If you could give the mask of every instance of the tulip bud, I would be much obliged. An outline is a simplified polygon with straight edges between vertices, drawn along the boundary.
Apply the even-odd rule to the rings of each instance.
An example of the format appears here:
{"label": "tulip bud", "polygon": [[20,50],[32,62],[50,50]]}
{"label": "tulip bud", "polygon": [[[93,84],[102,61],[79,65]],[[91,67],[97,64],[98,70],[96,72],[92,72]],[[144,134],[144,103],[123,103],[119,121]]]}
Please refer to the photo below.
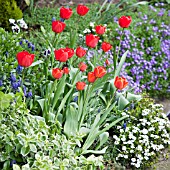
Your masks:
{"label": "tulip bud", "polygon": [[86,44],[87,46],[92,48],[96,47],[99,40],[99,37],[92,34],[87,34],[86,37]]}
{"label": "tulip bud", "polygon": [[114,84],[116,88],[121,90],[127,86],[128,84],[127,80],[123,77],[119,77],[117,76],[115,80]]}
{"label": "tulip bud", "polygon": [[86,83],[84,82],[77,82],[76,85],[76,89],[80,91],[83,90],[84,90],[84,89],[86,85]]}
{"label": "tulip bud", "polygon": [[61,7],[60,10],[60,17],[67,20],[68,19],[71,17],[73,12],[71,8],[69,8]]}
{"label": "tulip bud", "polygon": [[88,82],[93,83],[95,82],[96,78],[94,74],[94,72],[89,72],[88,75]]}
{"label": "tulip bud", "polygon": [[107,73],[106,69],[102,66],[98,66],[94,69],[94,73],[95,77],[100,78],[101,78]]}
{"label": "tulip bud", "polygon": [[110,43],[104,42],[103,42],[101,47],[104,52],[105,52],[109,51],[112,47]]}
{"label": "tulip bud", "polygon": [[69,71],[68,67],[64,67],[63,70],[64,74],[69,74],[70,70]]}
{"label": "tulip bud", "polygon": [[76,49],[76,53],[77,57],[81,58],[86,55],[86,50],[81,47],[79,47]]}
{"label": "tulip bud", "polygon": [[17,53],[17,60],[19,65],[23,67],[29,67],[33,62],[35,55],[34,54],[30,54],[30,53],[26,51],[22,51],[22,52]]}
{"label": "tulip bud", "polygon": [[79,63],[79,66],[78,66],[80,70],[80,71],[84,72],[87,68],[87,65],[84,63],[83,62]]}
{"label": "tulip bud", "polygon": [[58,68],[54,68],[52,71],[52,76],[56,79],[60,79],[61,78],[63,74],[63,70],[62,70]]}
{"label": "tulip bud", "polygon": [[105,33],[106,29],[106,27],[99,25],[95,27],[96,33],[101,35]]}
{"label": "tulip bud", "polygon": [[120,27],[124,28],[128,28],[129,27],[132,20],[133,19],[129,16],[121,16],[123,17],[119,18],[119,23]]}
{"label": "tulip bud", "polygon": [[78,15],[83,16],[87,14],[89,10],[89,8],[87,6],[79,4],[77,7],[77,14],[80,14]]}
{"label": "tulip bud", "polygon": [[58,21],[53,21],[52,24],[52,31],[56,33],[61,33],[65,28],[66,24],[64,22]]}

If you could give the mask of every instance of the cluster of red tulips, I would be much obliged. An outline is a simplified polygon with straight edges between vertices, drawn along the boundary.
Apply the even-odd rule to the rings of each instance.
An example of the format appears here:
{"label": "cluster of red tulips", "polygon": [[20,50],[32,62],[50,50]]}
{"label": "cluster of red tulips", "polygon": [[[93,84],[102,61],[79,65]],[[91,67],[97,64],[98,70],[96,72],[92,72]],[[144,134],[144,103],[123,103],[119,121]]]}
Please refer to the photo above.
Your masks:
{"label": "cluster of red tulips", "polygon": [[[57,50],[54,50],[55,57],[57,61],[61,62],[65,62],[69,59],[73,57],[74,53],[74,49],[66,47],[67,48],[61,48]],[[26,51],[22,51],[24,52],[19,52],[17,55],[17,59],[20,66],[27,67],[29,67],[33,62],[34,58],[34,54],[30,54]],[[105,67],[101,66],[97,66],[94,70],[93,72],[89,72],[87,78],[87,79],[89,83],[93,83],[95,82],[97,78],[102,78],[107,72]],[[86,45],[90,48],[95,48],[97,45],[100,37],[92,34],[87,34],[86,37],[85,41]],[[63,69],[57,68],[53,68],[52,71],[52,75],[55,79],[59,79],[61,78],[63,74],[69,74],[69,68],[65,67]],[[53,21],[52,24],[52,29],[56,34],[60,33],[65,29],[66,25],[64,22],[60,21]],[[73,12],[71,8],[60,7],[60,17],[65,20],[67,20],[72,16]],[[128,83],[125,78],[116,77],[114,84],[117,89],[122,89],[127,86]],[[129,26],[131,22],[131,17],[129,16],[123,16],[119,19],[119,23],[120,27],[125,28],[129,27]],[[78,5],[77,8],[77,14],[81,16],[83,16],[87,14],[89,10],[88,6],[82,5]],[[79,46],[76,50],[76,57],[81,58],[85,56],[87,51],[83,48]],[[101,25],[97,25],[95,28],[97,34],[100,35],[104,34],[106,30],[106,27]],[[101,49],[105,52],[109,51],[112,47],[112,45],[111,44],[107,42],[103,42],[101,46]],[[85,82],[77,82],[76,85],[77,90],[82,90],[85,88],[86,84]],[[78,66],[80,71],[84,72],[87,68],[87,66],[85,63],[81,62]],[[106,60],[106,65],[110,64],[108,60]]]}

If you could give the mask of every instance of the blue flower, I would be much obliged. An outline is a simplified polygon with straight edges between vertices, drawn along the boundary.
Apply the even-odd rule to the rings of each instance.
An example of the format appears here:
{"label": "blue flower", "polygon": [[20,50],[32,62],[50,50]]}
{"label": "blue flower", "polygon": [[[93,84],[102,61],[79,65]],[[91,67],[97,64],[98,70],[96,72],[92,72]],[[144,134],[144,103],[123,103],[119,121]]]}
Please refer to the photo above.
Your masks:
{"label": "blue flower", "polygon": [[16,82],[16,78],[12,73],[10,77],[11,82]]}
{"label": "blue flower", "polygon": [[52,19],[52,22],[57,20],[56,19],[54,16]]}
{"label": "blue flower", "polygon": [[16,164],[16,160],[12,160],[11,162],[10,160],[10,167],[13,167],[13,164]]}
{"label": "blue flower", "polygon": [[11,87],[12,85],[13,90],[17,90],[18,88],[18,83],[16,82],[11,82]]}
{"label": "blue flower", "polygon": [[77,96],[72,100],[75,102],[79,101],[78,100],[78,96]]}
{"label": "blue flower", "polygon": [[4,81],[0,80],[0,87],[3,86],[3,82]]}
{"label": "blue flower", "polygon": [[18,65],[16,69],[17,73],[20,74],[21,74],[21,73],[23,69],[23,67],[19,65]]}
{"label": "blue flower", "polygon": [[60,18],[60,21],[62,22],[66,21],[62,18]]}
{"label": "blue flower", "polygon": [[125,122],[123,125],[124,130],[125,129],[126,129],[127,124]]}
{"label": "blue flower", "polygon": [[32,43],[31,48],[33,52],[35,49],[35,47]]}
{"label": "blue flower", "polygon": [[27,98],[31,98],[32,96],[32,92],[31,91],[27,93]]}

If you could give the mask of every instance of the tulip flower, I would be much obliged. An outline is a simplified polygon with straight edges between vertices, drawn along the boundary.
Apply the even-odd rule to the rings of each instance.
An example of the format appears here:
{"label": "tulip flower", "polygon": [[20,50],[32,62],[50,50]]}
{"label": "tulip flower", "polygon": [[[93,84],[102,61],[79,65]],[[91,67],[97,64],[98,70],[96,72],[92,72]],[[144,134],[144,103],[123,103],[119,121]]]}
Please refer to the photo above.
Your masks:
{"label": "tulip flower", "polygon": [[68,59],[72,57],[74,54],[74,49],[72,49],[67,47],[63,50],[68,53]]}
{"label": "tulip flower", "polygon": [[87,46],[92,48],[96,47],[97,44],[99,40],[99,37],[92,34],[87,34],[86,37],[86,44]]}
{"label": "tulip flower", "polygon": [[87,14],[89,10],[89,8],[87,6],[79,4],[77,7],[77,14],[80,14],[78,15],[83,16]]}
{"label": "tulip flower", "polygon": [[58,21],[53,21],[52,24],[52,31],[56,33],[61,33],[65,28],[66,24],[64,22]]}
{"label": "tulip flower", "polygon": [[63,70],[64,74],[69,74],[70,70],[69,71],[68,67],[64,67]]}
{"label": "tulip flower", "polygon": [[84,63],[83,62],[79,63],[79,66],[78,66],[80,70],[80,71],[84,72],[87,68],[87,65]]}
{"label": "tulip flower", "polygon": [[83,90],[84,90],[84,89],[86,85],[86,83],[84,82],[77,82],[76,85],[76,89],[80,91]]}
{"label": "tulip flower", "polygon": [[94,69],[94,73],[95,77],[100,78],[101,78],[107,73],[106,69],[102,66],[98,66]]}
{"label": "tulip flower", "polygon": [[88,75],[87,80],[88,78],[88,82],[93,83],[95,82],[96,78],[94,72],[89,72]]}
{"label": "tulip flower", "polygon": [[108,67],[110,65],[110,61],[107,59],[106,59],[105,63]]}
{"label": "tulip flower", "polygon": [[109,51],[112,47],[110,43],[104,42],[103,42],[101,47],[104,52],[105,52]]}
{"label": "tulip flower", "polygon": [[129,27],[132,20],[133,19],[129,16],[121,16],[123,17],[119,18],[119,23],[120,27],[124,28],[128,28]]}
{"label": "tulip flower", "polygon": [[18,64],[23,67],[28,67],[33,63],[35,55],[34,54],[30,54],[30,53],[26,51],[22,51],[22,52],[17,53],[16,57],[17,57]]}
{"label": "tulip flower", "polygon": [[60,16],[62,19],[66,19],[66,20],[70,18],[71,17],[73,12],[71,8],[69,8],[61,7],[60,10]]}
{"label": "tulip flower", "polygon": [[56,60],[62,62],[66,62],[68,59],[68,53],[69,52],[65,51],[66,50],[62,48],[58,50],[56,50],[54,51]]}
{"label": "tulip flower", "polygon": [[52,71],[52,76],[56,79],[60,79],[61,78],[63,74],[63,70],[62,70],[58,68],[54,68]]}
{"label": "tulip flower", "polygon": [[125,79],[127,78],[122,77],[118,77],[118,75],[115,79],[114,84],[117,89],[121,90],[127,86],[128,84],[127,80]]}
{"label": "tulip flower", "polygon": [[81,58],[86,55],[86,50],[81,47],[79,47],[76,49],[76,53],[77,57]]}
{"label": "tulip flower", "polygon": [[96,33],[101,35],[105,33],[106,29],[106,27],[104,26],[99,25],[95,27]]}

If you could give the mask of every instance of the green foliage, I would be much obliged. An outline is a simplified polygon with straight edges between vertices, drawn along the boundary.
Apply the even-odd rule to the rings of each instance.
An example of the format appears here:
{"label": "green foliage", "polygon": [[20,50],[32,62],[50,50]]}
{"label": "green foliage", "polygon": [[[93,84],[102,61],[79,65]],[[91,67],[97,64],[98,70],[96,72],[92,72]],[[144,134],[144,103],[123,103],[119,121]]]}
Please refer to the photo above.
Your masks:
{"label": "green foliage", "polygon": [[[23,170],[27,167],[28,170],[40,169],[44,168],[45,169],[87,169],[91,166],[100,166],[102,169],[102,157],[96,157],[93,155],[87,158],[83,156],[76,153],[77,144],[82,140],[80,135],[73,137],[68,140],[65,135],[60,134],[56,134],[57,127],[54,123],[51,127],[46,124],[44,118],[38,116],[34,116],[30,114],[24,102],[22,102],[23,98],[20,92],[16,93],[14,101],[14,97],[9,107],[4,107],[3,110],[0,110],[0,169],[6,170],[10,170],[10,161],[15,160],[17,165],[13,165],[13,169],[20,169],[21,165]],[[4,102],[9,98],[10,94],[3,94],[2,91],[0,96],[5,97]],[[1,97],[0,101],[2,101]]]}
{"label": "green foliage", "polygon": [[118,162],[122,165],[128,167],[136,168],[141,168],[145,169],[150,166],[154,164],[158,159],[159,155],[162,151],[170,146],[170,123],[167,117],[163,112],[163,106],[158,104],[154,104],[153,100],[145,97],[140,101],[133,106],[127,107],[126,113],[122,113],[122,115],[129,115],[129,119],[115,128],[111,130],[115,133],[111,138],[109,144],[108,142],[109,147],[107,152],[105,156],[106,159]]}
{"label": "green foliage", "polygon": [[17,5],[15,0],[0,0],[0,12],[1,10],[0,18],[1,24],[0,26],[8,30],[10,30],[9,23],[9,19],[21,19],[23,15],[22,12]]}

